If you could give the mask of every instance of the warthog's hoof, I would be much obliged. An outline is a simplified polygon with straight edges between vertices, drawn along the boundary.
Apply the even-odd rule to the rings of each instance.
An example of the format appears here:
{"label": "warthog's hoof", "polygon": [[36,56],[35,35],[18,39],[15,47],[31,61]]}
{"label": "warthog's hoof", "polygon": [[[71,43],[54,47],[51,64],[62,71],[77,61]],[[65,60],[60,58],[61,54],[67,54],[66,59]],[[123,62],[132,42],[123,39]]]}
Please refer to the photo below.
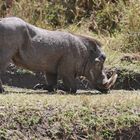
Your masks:
{"label": "warthog's hoof", "polygon": [[102,93],[108,93],[109,91],[109,89],[104,89],[96,88],[96,90],[100,91]]}
{"label": "warthog's hoof", "polygon": [[106,93],[107,94],[110,90],[111,89],[106,89],[98,88],[98,87],[94,89],[98,91],[101,93]]}
{"label": "warthog's hoof", "polygon": [[76,93],[77,89],[73,88],[75,89],[65,87],[63,84],[59,84],[61,85],[57,85],[57,90],[60,90],[64,92],[73,93],[73,94]]}

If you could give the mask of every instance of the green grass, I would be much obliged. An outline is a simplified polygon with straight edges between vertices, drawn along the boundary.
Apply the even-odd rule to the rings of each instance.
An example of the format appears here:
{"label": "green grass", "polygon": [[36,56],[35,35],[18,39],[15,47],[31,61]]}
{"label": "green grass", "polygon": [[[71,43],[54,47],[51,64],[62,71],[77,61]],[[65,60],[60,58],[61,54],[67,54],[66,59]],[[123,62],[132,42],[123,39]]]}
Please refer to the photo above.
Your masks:
{"label": "green grass", "polygon": [[16,88],[6,87],[6,93],[0,95],[0,119],[1,117],[0,126],[0,137],[6,139],[10,138],[11,139],[44,139],[77,139],[100,139],[111,139],[115,138],[116,132],[126,129],[139,124],[140,120],[140,112],[139,108],[140,104],[140,91],[122,91],[124,90],[116,91],[112,91],[108,94],[103,94],[101,95],[94,92],[91,93],[90,91],[86,93],[82,92],[76,95],[64,94],[56,93],[52,94],[48,94],[43,91],[36,91]]}

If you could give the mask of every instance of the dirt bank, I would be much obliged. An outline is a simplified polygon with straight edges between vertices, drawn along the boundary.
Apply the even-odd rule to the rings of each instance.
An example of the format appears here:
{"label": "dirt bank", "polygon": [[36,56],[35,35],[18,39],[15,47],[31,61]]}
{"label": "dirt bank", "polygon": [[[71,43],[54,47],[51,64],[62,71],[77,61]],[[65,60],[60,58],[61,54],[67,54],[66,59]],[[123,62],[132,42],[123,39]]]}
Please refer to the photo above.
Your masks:
{"label": "dirt bank", "polygon": [[[8,69],[6,73],[2,75],[2,80],[4,85],[5,84],[10,86],[14,86],[23,88],[27,88],[32,89],[36,84],[40,83],[44,84],[45,83],[45,79],[42,73],[35,73],[25,72],[21,70],[18,70],[15,68],[10,69],[12,68]],[[130,71],[126,69],[119,69],[117,70],[118,74],[118,78],[116,83],[113,88],[114,89],[120,89],[131,90],[135,90],[140,89],[140,73],[135,73],[137,72]],[[90,87],[87,80],[82,78],[77,80],[78,82],[78,88],[81,89],[92,89],[92,87]],[[108,76],[111,75],[111,70],[107,70]]]}

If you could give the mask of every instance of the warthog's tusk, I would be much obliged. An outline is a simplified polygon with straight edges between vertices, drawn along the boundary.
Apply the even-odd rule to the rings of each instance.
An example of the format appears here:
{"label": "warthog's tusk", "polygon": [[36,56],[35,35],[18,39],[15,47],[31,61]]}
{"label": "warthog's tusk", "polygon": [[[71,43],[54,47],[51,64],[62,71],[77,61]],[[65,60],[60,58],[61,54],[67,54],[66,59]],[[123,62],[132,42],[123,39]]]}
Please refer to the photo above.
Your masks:
{"label": "warthog's tusk", "polygon": [[95,62],[100,62],[99,58],[95,58]]}
{"label": "warthog's tusk", "polygon": [[105,88],[109,89],[114,85],[116,81],[118,76],[114,70],[112,75],[105,84],[104,83]]}

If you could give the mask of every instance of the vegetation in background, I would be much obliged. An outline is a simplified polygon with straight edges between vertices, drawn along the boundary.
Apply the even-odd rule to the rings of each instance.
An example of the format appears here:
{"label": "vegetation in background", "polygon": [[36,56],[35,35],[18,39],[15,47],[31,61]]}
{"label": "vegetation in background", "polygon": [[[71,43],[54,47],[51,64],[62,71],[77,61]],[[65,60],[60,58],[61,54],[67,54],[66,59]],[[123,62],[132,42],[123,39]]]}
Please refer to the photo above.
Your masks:
{"label": "vegetation in background", "polygon": [[130,68],[130,62],[122,63],[120,60],[124,53],[130,53],[132,52],[140,54],[140,30],[140,1],[134,0],[2,0],[0,3],[0,17],[12,16],[16,16],[20,17],[30,23],[43,28],[54,30],[58,29],[65,30],[76,33],[81,34],[93,36],[101,41],[104,46],[107,57],[107,65],[112,66],[120,67],[120,66],[128,69],[133,70],[139,71],[140,64],[139,61],[132,63]]}
{"label": "vegetation in background", "polygon": [[99,35],[110,36],[115,36],[116,41],[115,47],[110,44],[113,48],[113,49],[126,52],[136,52],[140,51],[139,43],[140,31],[139,33],[140,27],[140,1],[134,0],[78,0],[4,0],[0,2],[1,9],[0,12],[0,16],[3,17],[11,15],[20,17],[33,24],[41,27],[49,29],[68,28],[72,23],[79,28],[84,24],[86,24],[86,29],[94,33]]}
{"label": "vegetation in background", "polygon": [[129,5],[129,8],[126,9],[124,15],[126,15],[122,18],[121,29],[122,27],[123,36],[122,34],[123,39],[122,50],[126,52],[130,52],[134,51],[136,52],[140,52],[140,1],[133,0]]}

